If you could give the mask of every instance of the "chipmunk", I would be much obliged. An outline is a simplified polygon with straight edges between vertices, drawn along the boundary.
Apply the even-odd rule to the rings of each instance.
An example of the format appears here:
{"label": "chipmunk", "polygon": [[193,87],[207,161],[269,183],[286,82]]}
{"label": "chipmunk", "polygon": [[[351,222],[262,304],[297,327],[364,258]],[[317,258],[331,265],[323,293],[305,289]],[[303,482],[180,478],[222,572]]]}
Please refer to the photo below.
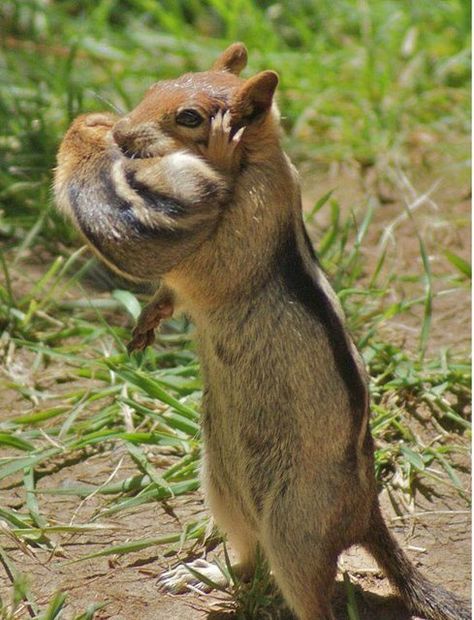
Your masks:
{"label": "chipmunk", "polygon": [[[433,586],[409,561],[383,521],[377,497],[366,372],[362,359],[345,328],[342,309],[319,264],[303,223],[298,174],[281,147],[279,112],[273,100],[279,77],[272,71],[264,71],[246,80],[239,76],[247,61],[246,47],[239,43],[229,46],[210,70],[156,83],[130,115],[94,125],[94,117],[82,117],[74,123],[60,148],[55,186],[58,208],[68,213],[101,258],[130,277],[148,280],[163,279],[169,311],[177,299],[196,326],[204,384],[202,411],[203,443],[202,486],[210,511],[240,559],[241,572],[251,572],[260,547],[284,598],[299,620],[332,620],[331,597],[339,553],[355,543],[362,544],[375,558],[410,611],[431,620],[468,620],[471,616],[466,604],[440,587]],[[156,318],[151,310],[142,333],[150,331]],[[184,574],[179,572],[164,577],[168,585]],[[227,131],[214,119],[227,115]]]}

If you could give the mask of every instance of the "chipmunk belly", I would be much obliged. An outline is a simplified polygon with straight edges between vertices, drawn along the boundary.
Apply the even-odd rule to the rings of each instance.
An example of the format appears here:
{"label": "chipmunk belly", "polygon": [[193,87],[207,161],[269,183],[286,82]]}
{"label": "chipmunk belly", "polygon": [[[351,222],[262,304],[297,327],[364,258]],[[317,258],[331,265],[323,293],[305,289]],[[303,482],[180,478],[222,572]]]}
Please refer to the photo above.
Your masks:
{"label": "chipmunk belly", "polygon": [[354,435],[350,396],[345,382],[339,371],[325,326],[320,320],[311,317],[304,306],[290,297],[279,280],[267,285],[262,295],[239,308],[234,306],[225,317],[222,308],[216,323],[200,330],[200,346],[206,390],[203,406],[203,430],[209,470],[218,472],[228,488],[258,514],[267,498],[276,494],[279,488],[303,483],[318,484],[318,480],[328,477],[328,466],[340,466],[347,476],[359,476],[359,467],[353,456],[358,454],[358,437]]}

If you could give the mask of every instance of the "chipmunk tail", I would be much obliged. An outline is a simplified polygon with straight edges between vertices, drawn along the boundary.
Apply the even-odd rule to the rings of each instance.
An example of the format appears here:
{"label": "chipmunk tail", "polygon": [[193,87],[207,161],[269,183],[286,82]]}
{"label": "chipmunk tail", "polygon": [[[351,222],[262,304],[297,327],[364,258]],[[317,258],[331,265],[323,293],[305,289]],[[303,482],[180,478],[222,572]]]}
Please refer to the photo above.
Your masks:
{"label": "chipmunk tail", "polygon": [[433,584],[424,577],[412,564],[390,532],[382,517],[378,503],[373,512],[369,531],[366,539],[363,544],[374,557],[385,573],[391,584],[397,591],[410,612],[428,620],[472,620],[471,611],[468,603],[441,587]]}

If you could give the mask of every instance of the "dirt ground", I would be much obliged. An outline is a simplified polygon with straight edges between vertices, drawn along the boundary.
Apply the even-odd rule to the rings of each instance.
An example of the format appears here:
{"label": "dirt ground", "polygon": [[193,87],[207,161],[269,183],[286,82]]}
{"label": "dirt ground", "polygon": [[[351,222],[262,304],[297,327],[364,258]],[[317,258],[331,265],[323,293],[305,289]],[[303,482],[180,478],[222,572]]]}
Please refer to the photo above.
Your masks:
{"label": "dirt ground", "polygon": [[[37,602],[44,606],[56,590],[62,589],[68,592],[67,619],[94,602],[107,602],[106,606],[95,616],[102,620],[166,620],[231,619],[233,612],[222,612],[225,595],[191,593],[178,596],[162,594],[157,587],[157,578],[164,569],[189,556],[189,546],[184,554],[176,547],[157,547],[121,557],[98,558],[75,564],[69,561],[114,543],[175,533],[182,525],[205,514],[200,493],[163,504],[145,505],[120,515],[120,519],[102,519],[103,530],[61,537],[61,545],[53,551],[21,547],[0,531],[0,542],[20,570],[28,574]],[[464,596],[469,596],[471,591],[471,519],[468,503],[444,486],[425,494],[419,493],[412,511],[401,516],[395,508],[399,497],[390,498],[385,490],[381,496],[384,513],[394,533],[414,563],[434,581]],[[376,216],[376,226],[371,228],[370,239],[375,259],[381,236],[390,222],[399,217],[393,239],[387,240],[389,250],[400,272],[409,274],[419,270],[419,249],[413,226],[414,222],[427,245],[434,274],[449,271],[442,250],[447,248],[469,261],[470,255],[470,238],[468,188],[466,184],[453,182],[452,175],[446,174],[430,197],[413,211],[413,221],[403,217],[404,195],[412,204],[433,182],[420,180],[414,195],[409,187],[391,188]],[[341,559],[340,568],[348,571],[356,588],[360,620],[406,620],[410,618],[392,594],[389,585],[370,557],[362,549],[352,548]],[[470,349],[470,297],[468,289],[460,287],[445,293],[435,301],[429,353],[434,354],[445,346],[458,353]],[[129,464],[126,454],[117,449],[109,452],[99,452],[85,461],[79,461],[40,479],[37,488],[57,487],[79,482],[92,484],[105,480],[122,462],[115,479],[126,477]],[[335,196],[346,211],[363,203],[370,181],[348,171],[339,170],[315,184],[310,171],[304,172],[304,202],[307,209],[326,191],[335,187]],[[86,523],[94,512],[105,500],[97,495],[82,503],[75,497],[43,494],[39,499],[42,512],[51,521]],[[420,310],[416,309],[403,323],[397,318],[382,327],[382,336],[414,349],[420,322]],[[16,393],[4,393],[0,398],[2,402],[0,419],[19,414],[24,406]],[[25,501],[16,487],[4,487],[0,491],[0,506],[19,507]],[[346,619],[345,588],[340,574],[335,593],[334,604],[338,620]],[[0,596],[8,600],[11,582],[0,566]],[[469,492],[469,462],[463,462],[460,476]],[[393,290],[393,297],[413,292],[409,288],[420,286],[407,281],[405,291]],[[465,445],[468,439],[453,435],[453,441]],[[440,281],[436,284],[438,291],[449,286]],[[18,618],[29,618],[30,614],[25,610]],[[420,434],[433,432],[420,428]]]}

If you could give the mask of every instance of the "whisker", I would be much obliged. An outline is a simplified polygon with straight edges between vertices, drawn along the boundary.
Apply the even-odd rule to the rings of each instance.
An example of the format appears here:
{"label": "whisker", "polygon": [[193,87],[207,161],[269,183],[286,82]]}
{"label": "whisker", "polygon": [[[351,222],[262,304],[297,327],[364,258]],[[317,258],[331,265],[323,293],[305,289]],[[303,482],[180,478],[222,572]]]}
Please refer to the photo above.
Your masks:
{"label": "whisker", "polygon": [[103,97],[103,96],[96,92],[91,90],[87,90],[86,92],[87,92],[97,99],[104,103],[109,107],[113,109],[116,113],[122,116],[125,114],[125,111],[119,108],[114,104],[110,101]]}

